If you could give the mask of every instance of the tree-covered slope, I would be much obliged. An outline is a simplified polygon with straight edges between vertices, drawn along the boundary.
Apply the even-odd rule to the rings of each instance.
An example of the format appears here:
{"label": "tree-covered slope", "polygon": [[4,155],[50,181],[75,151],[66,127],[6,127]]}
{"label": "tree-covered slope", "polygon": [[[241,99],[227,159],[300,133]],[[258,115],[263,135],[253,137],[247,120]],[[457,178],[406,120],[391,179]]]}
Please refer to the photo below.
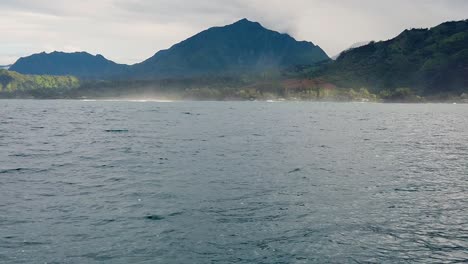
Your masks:
{"label": "tree-covered slope", "polygon": [[35,54],[27,57],[21,58],[9,68],[9,70],[24,74],[49,75],[55,75],[60,76],[67,75],[71,75],[86,79],[104,79],[118,76],[124,73],[128,69],[127,65],[118,64],[99,55],[94,56],[85,52],[80,52],[70,53],[58,52]]}
{"label": "tree-covered slope", "polygon": [[297,41],[290,36],[266,29],[258,23],[243,19],[231,25],[220,27],[211,28],[196,35],[166,50],[161,51],[142,63],[132,66],[132,75],[143,78],[166,77],[177,77],[186,76],[252,72],[260,72],[265,70],[278,69],[294,65],[309,65],[330,59],[321,48],[310,42]]}
{"label": "tree-covered slope", "polygon": [[16,72],[4,70],[0,70],[0,97],[15,95],[38,95],[41,97],[45,97],[58,95],[79,87],[81,82],[76,77],[68,76],[31,75],[24,75]]}
{"label": "tree-covered slope", "polygon": [[312,76],[324,76],[329,80],[344,87],[367,87],[375,91],[394,91],[399,88],[405,87],[411,89],[415,93],[425,95],[452,92],[468,91],[468,20],[455,22],[448,22],[430,29],[418,29],[406,30],[394,39],[380,42],[371,42],[370,44],[343,52],[336,61],[327,65],[321,69],[313,71]]}

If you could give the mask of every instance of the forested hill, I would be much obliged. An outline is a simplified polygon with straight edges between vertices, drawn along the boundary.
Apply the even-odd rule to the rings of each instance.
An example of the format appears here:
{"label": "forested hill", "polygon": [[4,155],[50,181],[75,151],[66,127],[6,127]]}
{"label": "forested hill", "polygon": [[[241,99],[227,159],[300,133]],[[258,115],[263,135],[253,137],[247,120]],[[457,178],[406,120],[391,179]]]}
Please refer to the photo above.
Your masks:
{"label": "forested hill", "polygon": [[142,63],[132,66],[132,75],[147,79],[157,77],[173,77],[220,74],[260,72],[273,69],[277,70],[294,65],[310,65],[330,59],[320,47],[310,42],[298,41],[288,35],[269,30],[258,23],[243,19],[231,25],[211,28],[196,35],[178,44],[167,50],[161,51]]}
{"label": "forested hill", "polygon": [[335,62],[331,63],[320,69],[313,70],[311,76],[320,76],[340,86],[357,88],[365,87],[375,92],[391,93],[400,88],[407,88],[412,92],[424,95],[443,93],[458,93],[468,91],[468,20],[454,22],[447,22],[430,29],[418,29],[406,30],[394,39],[380,42],[371,42],[370,44],[343,52]]}

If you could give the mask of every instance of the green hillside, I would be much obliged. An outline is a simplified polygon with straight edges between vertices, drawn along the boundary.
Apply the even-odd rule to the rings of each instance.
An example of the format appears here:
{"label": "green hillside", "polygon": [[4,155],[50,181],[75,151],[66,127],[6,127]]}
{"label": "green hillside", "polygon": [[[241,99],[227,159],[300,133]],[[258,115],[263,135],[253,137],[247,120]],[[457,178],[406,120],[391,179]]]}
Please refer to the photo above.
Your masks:
{"label": "green hillside", "polygon": [[367,45],[347,51],[341,54],[336,61],[328,64],[321,68],[309,69],[305,71],[306,75],[315,77],[320,76],[342,87],[358,88],[365,87],[374,92],[381,93],[383,97],[392,95],[396,93],[410,93],[427,96],[431,95],[452,93],[456,94],[468,91],[468,20],[455,22],[448,22],[430,29],[418,29],[406,30],[394,39],[380,42],[372,42]]}
{"label": "green hillside", "polygon": [[68,76],[31,75],[24,75],[16,72],[4,70],[0,70],[0,93],[1,97],[27,96],[38,97],[42,97],[59,96],[64,93],[76,88],[80,87],[80,82],[76,77]]}

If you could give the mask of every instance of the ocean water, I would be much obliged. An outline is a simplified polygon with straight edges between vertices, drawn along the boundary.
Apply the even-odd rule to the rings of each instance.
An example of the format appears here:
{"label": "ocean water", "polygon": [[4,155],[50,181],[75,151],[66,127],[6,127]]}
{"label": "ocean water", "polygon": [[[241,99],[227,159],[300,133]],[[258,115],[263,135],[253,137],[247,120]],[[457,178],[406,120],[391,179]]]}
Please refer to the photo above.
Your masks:
{"label": "ocean water", "polygon": [[407,104],[220,102],[68,101],[0,100],[0,263],[464,263],[468,261],[468,105]]}

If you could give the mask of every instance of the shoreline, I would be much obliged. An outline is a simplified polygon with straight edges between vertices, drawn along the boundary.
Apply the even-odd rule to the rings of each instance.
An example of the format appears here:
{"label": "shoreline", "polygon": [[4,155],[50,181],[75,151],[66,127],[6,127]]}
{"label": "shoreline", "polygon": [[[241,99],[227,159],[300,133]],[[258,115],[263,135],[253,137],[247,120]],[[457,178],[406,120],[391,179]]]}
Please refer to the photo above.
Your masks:
{"label": "shoreline", "polygon": [[93,102],[120,102],[161,103],[197,102],[249,102],[272,103],[289,103],[293,102],[302,103],[346,103],[369,104],[433,104],[468,105],[468,101],[457,101],[449,100],[445,101],[437,100],[411,101],[399,100],[392,101],[388,100],[368,101],[361,101],[351,100],[347,101],[343,100],[302,100],[296,99],[292,100],[286,99],[276,100],[272,99],[264,100],[259,100],[227,99],[223,100],[207,99],[191,99],[147,98],[0,98],[1,101],[16,100],[22,100],[53,101],[70,101]]}

